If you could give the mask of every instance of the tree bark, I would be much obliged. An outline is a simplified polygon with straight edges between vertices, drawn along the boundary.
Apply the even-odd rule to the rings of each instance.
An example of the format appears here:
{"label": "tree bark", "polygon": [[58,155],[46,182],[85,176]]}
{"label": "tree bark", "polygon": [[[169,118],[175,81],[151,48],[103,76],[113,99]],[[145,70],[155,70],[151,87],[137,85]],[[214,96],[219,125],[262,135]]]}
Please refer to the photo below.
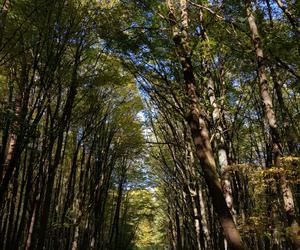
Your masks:
{"label": "tree bark", "polygon": [[[277,123],[276,116],[273,106],[272,99],[270,95],[268,87],[268,83],[265,71],[265,61],[262,44],[258,30],[255,18],[252,12],[251,7],[251,0],[246,0],[246,12],[252,40],[255,50],[258,66],[258,72],[260,93],[262,101],[267,123],[270,130],[271,140],[271,144],[273,152],[273,163],[275,167],[280,167],[281,146]],[[300,229],[299,224],[296,217],[295,211],[294,200],[292,192],[285,178],[284,174],[279,174],[279,182],[281,194],[283,195],[283,207],[286,213],[290,227],[289,234],[290,232],[290,237],[296,249],[300,249]]]}
{"label": "tree bark", "polygon": [[[62,156],[62,152],[64,139],[64,134],[69,122],[70,122],[71,114],[73,107],[74,100],[77,93],[78,81],[77,76],[77,72],[79,65],[80,56],[81,48],[81,44],[79,44],[76,51],[75,60],[73,67],[72,77],[67,97],[63,111],[60,120],[60,124],[58,128],[58,135],[57,144],[55,152],[55,155],[53,163],[49,165],[49,170],[45,196],[43,212],[41,217],[41,221],[39,233],[39,237],[37,247],[37,249],[43,249],[44,245],[45,238],[47,230],[49,216],[52,197],[52,192],[55,180],[56,172],[60,162]],[[51,157],[52,152],[49,152],[49,157]]]}
{"label": "tree bark", "polygon": [[[235,221],[236,212],[233,206],[232,187],[229,179],[228,164],[228,158],[226,149],[225,144],[224,130],[221,124],[221,117],[222,119],[221,109],[217,102],[217,99],[215,90],[215,86],[209,64],[209,62],[212,60],[204,58],[204,65],[205,71],[207,78],[207,84],[209,100],[211,105],[213,109],[212,117],[216,132],[215,131],[216,138],[218,162],[221,170],[221,183],[226,202],[226,203],[232,214]],[[200,9],[199,16],[202,33],[202,39],[207,42],[206,49],[210,50],[211,49],[209,45],[209,39],[207,34],[204,28],[203,21],[203,14]],[[223,100],[225,98],[222,96]],[[224,83],[220,83],[220,85]],[[222,79],[219,80],[222,81]]]}
{"label": "tree bark", "polygon": [[[113,222],[112,225],[112,229],[110,237],[110,243],[111,249],[118,249],[119,243],[119,224],[121,209],[122,200],[123,196],[123,186],[126,180],[126,170],[122,171],[123,172],[121,175],[118,186],[117,198],[116,205]],[[122,168],[126,168],[125,164]]]}
{"label": "tree bark", "polygon": [[205,122],[201,114],[201,110],[199,106],[198,99],[199,99],[196,93],[196,84],[193,71],[191,58],[189,53],[188,34],[188,21],[187,4],[185,0],[180,1],[181,20],[182,30],[180,33],[177,27],[177,23],[174,6],[173,5],[172,0],[167,0],[167,4],[169,11],[169,20],[173,33],[173,40],[175,44],[178,57],[179,57],[183,72],[185,86],[186,88],[186,93],[189,99],[189,113],[187,117],[187,121],[191,130],[192,137],[196,148],[196,153],[201,165],[206,183],[210,192],[215,210],[219,216],[219,220],[228,243],[232,249],[244,249],[240,235],[236,227],[223,195],[221,184],[217,176],[216,167],[212,149],[208,132]]}
{"label": "tree bark", "polygon": [[297,23],[297,18],[293,17],[293,15],[289,10],[289,9],[285,7],[281,0],[275,0],[275,1],[279,7],[283,12],[286,16],[293,28],[299,39],[300,33],[300,29],[298,21]]}
{"label": "tree bark", "polygon": [[10,0],[4,0],[2,6],[0,16],[0,50],[2,49],[2,45],[4,32],[6,19],[10,5]]}

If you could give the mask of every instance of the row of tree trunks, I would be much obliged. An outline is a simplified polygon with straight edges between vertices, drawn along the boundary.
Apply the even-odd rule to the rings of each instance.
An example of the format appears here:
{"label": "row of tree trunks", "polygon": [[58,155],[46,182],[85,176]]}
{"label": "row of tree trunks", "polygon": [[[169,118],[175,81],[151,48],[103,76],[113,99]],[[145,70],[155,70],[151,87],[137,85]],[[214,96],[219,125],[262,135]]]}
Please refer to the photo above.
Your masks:
{"label": "row of tree trunks", "polygon": [[[231,189],[230,177],[228,169],[228,157],[225,142],[226,141],[224,132],[226,128],[224,129],[222,122],[222,111],[220,105],[217,101],[217,97],[215,89],[215,84],[213,80],[211,68],[211,59],[209,54],[208,59],[204,58],[203,67],[206,74],[207,80],[207,88],[209,100],[211,105],[213,109],[212,115],[212,119],[214,124],[216,148],[217,150],[217,157],[221,172],[221,183],[227,205],[230,210],[232,215],[235,221],[236,212],[233,205],[232,188]],[[202,10],[200,8],[199,13],[199,18],[201,30],[202,37],[206,50],[211,51],[209,44],[209,38],[205,29],[203,14]],[[225,85],[222,78],[222,75],[219,80],[219,86]],[[224,100],[224,96],[220,96],[220,100]]]}
{"label": "row of tree trunks", "polygon": [[[260,94],[266,119],[270,132],[271,138],[270,145],[272,146],[273,156],[273,163],[275,167],[280,167],[280,157],[282,154],[282,144],[280,138],[277,122],[276,115],[274,110],[271,96],[269,92],[268,80],[265,71],[265,59],[263,51],[263,48],[255,18],[252,12],[251,5],[251,0],[246,0],[246,13],[253,44],[255,49],[256,57],[258,65],[258,69],[259,84]],[[299,237],[300,233],[300,228],[296,218],[294,200],[292,192],[285,178],[284,174],[279,174],[279,179],[280,191],[283,197],[283,204],[284,210],[287,215],[290,228],[290,236],[296,249],[300,249],[300,241]]]}
{"label": "row of tree trunks", "polygon": [[221,185],[216,173],[216,166],[208,132],[205,122],[201,114],[201,110],[199,106],[199,99],[196,93],[195,85],[196,85],[189,49],[188,38],[188,21],[187,4],[185,0],[180,0],[181,24],[181,32],[179,32],[174,6],[171,0],[167,0],[167,4],[169,11],[169,21],[173,31],[173,38],[176,48],[176,52],[181,63],[186,89],[186,94],[189,99],[189,114],[187,119],[195,146],[197,155],[203,171],[205,180],[211,195],[214,207],[219,217],[219,220],[229,246],[233,249],[244,249],[242,241],[224,197]]}

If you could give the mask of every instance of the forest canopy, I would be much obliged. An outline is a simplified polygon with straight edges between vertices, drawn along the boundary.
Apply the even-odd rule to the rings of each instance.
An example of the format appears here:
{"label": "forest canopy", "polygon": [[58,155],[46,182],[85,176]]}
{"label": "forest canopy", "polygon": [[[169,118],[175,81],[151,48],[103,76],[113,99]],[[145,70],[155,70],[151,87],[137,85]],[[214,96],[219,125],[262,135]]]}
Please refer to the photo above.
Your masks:
{"label": "forest canopy", "polygon": [[234,0],[230,1],[182,0],[0,0],[0,250],[78,249],[105,250],[170,250],[253,249],[300,250],[300,2],[293,0]]}

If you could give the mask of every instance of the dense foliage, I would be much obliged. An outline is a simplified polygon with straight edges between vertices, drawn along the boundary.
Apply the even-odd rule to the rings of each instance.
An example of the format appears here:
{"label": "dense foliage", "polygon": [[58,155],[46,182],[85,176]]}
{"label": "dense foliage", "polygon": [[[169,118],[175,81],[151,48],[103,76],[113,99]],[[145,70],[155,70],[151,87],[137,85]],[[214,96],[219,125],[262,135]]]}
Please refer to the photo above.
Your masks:
{"label": "dense foliage", "polygon": [[52,249],[148,250],[153,249],[191,250],[214,249],[300,249],[300,228],[299,224],[300,186],[300,2],[292,0],[223,1],[153,0],[138,1],[120,0],[103,1],[93,0],[2,0],[0,16],[0,250],[23,249],[29,250]]}

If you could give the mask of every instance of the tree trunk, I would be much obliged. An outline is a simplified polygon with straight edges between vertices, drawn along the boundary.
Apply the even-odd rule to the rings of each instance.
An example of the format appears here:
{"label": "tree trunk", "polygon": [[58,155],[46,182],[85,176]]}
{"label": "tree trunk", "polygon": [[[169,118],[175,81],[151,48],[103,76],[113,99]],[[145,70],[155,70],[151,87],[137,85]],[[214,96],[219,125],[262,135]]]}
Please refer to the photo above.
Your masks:
{"label": "tree trunk", "polygon": [[182,67],[186,92],[189,99],[189,112],[187,119],[196,149],[196,153],[200,162],[204,175],[205,180],[211,196],[215,210],[218,214],[219,220],[228,243],[232,249],[244,249],[240,235],[236,227],[229,209],[228,208],[225,200],[220,182],[217,175],[215,162],[208,132],[205,122],[201,114],[201,110],[199,106],[198,99],[199,99],[196,93],[196,84],[193,71],[191,58],[189,52],[188,35],[188,18],[186,2],[185,0],[180,0],[181,12],[181,19],[182,31],[179,33],[177,26],[176,16],[173,4],[171,0],[167,0],[167,4],[169,9],[169,21],[172,27],[173,33],[173,38],[178,56]]}
{"label": "tree trunk", "polygon": [[[114,217],[112,225],[112,229],[110,237],[110,245],[112,250],[114,249],[118,249],[119,243],[119,224],[121,208],[123,193],[123,186],[125,182],[126,176],[125,170],[124,172],[121,176],[119,182],[118,188],[117,199]],[[126,166],[122,166],[122,168],[126,168]]]}
{"label": "tree trunk", "polygon": [[[270,95],[268,87],[268,83],[265,71],[265,60],[263,52],[263,48],[254,16],[251,9],[251,0],[246,0],[246,10],[248,22],[255,51],[258,64],[258,72],[260,93],[263,104],[264,111],[266,118],[266,120],[270,130],[272,150],[273,150],[273,163],[275,167],[280,167],[281,146],[276,117],[273,107],[272,99]],[[285,178],[284,174],[279,174],[280,185],[281,193],[283,196],[283,206],[288,218],[288,220],[290,227],[289,234],[290,232],[290,237],[293,242],[296,249],[300,249],[300,228],[296,218],[294,200],[292,192]]]}
{"label": "tree trunk", "polygon": [[0,16],[0,50],[2,49],[2,45],[4,32],[5,27],[6,17],[7,16],[10,5],[10,0],[4,0],[2,6]]}
{"label": "tree trunk", "polygon": [[[221,120],[222,116],[221,114],[221,110],[217,102],[214,83],[211,72],[209,62],[212,60],[204,58],[204,63],[205,71],[207,78],[207,84],[209,100],[213,110],[212,116],[214,125],[216,130],[215,135],[218,152],[217,153],[218,157],[218,161],[221,171],[221,183],[223,191],[227,205],[230,210],[232,214],[234,219],[235,219],[236,212],[233,206],[232,190],[229,178],[228,167],[228,158],[226,149],[225,145],[224,130],[221,124]],[[203,21],[203,14],[200,9],[199,16],[202,33],[202,38],[208,45],[204,45],[207,50],[211,49],[209,45],[209,39],[205,30]],[[224,96],[221,97],[224,99]],[[224,83],[220,83],[220,85]],[[219,80],[222,81],[222,79]]]}
{"label": "tree trunk", "polygon": [[286,16],[293,28],[299,39],[300,33],[300,29],[299,25],[297,21],[297,18],[293,17],[293,15],[289,10],[289,9],[285,7],[281,0],[275,0],[275,1],[279,7],[283,12]]}

